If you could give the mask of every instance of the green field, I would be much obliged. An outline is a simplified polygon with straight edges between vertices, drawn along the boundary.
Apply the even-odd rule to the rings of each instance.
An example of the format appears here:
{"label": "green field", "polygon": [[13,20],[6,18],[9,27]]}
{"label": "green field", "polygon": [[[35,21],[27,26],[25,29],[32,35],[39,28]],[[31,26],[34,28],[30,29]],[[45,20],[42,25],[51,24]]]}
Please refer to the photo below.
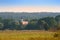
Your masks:
{"label": "green field", "polygon": [[60,40],[60,36],[54,37],[55,33],[56,33],[58,32],[54,32],[42,31],[36,30],[32,30],[26,31],[28,30],[23,31],[25,30],[19,31],[15,31],[17,30],[11,31],[12,30],[6,31],[8,30],[4,31],[0,31],[0,40]]}

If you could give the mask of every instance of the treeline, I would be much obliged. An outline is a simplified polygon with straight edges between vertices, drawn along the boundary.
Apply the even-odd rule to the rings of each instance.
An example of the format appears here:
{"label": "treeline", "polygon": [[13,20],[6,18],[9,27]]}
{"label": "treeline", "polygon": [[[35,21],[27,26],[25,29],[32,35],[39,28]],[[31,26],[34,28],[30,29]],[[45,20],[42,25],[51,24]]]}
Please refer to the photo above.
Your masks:
{"label": "treeline", "polygon": [[[5,29],[12,30],[59,30],[60,28],[60,15],[55,16],[57,17],[46,17],[38,19],[36,19],[28,20],[29,24],[28,22],[28,25],[25,25],[25,26],[21,24],[21,21],[20,20],[10,19],[12,18],[8,19],[2,19],[0,16],[0,30],[7,30]],[[26,18],[26,20],[27,20],[27,19]]]}

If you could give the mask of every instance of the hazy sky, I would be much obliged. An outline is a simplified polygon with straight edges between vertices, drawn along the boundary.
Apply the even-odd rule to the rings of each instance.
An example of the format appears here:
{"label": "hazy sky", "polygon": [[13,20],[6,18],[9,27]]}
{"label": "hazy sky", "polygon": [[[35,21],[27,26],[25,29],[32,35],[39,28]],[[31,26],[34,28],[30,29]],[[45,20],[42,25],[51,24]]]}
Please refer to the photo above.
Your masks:
{"label": "hazy sky", "polygon": [[60,12],[60,0],[0,0],[0,11],[7,11],[11,12],[9,11],[18,12],[39,12],[43,11],[54,12]]}

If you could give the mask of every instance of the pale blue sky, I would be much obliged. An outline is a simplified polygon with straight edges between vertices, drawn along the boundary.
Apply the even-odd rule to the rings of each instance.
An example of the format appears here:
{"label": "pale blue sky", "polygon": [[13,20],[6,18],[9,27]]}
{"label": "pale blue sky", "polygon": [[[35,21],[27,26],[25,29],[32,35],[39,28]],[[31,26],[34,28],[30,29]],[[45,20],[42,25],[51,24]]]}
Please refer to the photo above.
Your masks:
{"label": "pale blue sky", "polygon": [[60,6],[60,0],[0,0],[0,7],[13,6]]}
{"label": "pale blue sky", "polygon": [[5,11],[14,12],[60,12],[60,0],[0,0],[0,12],[7,12]]}

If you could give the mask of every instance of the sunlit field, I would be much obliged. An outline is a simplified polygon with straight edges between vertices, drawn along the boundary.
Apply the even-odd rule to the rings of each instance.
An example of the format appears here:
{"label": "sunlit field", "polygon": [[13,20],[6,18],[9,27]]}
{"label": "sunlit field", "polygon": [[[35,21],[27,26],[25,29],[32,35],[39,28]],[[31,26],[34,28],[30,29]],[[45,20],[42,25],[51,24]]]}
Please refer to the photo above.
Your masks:
{"label": "sunlit field", "polygon": [[45,31],[33,30],[28,30],[30,31],[24,30],[19,31],[13,30],[15,31],[7,30],[9,31],[5,30],[7,31],[0,31],[0,40],[60,40],[60,36],[59,32],[55,32]]}

